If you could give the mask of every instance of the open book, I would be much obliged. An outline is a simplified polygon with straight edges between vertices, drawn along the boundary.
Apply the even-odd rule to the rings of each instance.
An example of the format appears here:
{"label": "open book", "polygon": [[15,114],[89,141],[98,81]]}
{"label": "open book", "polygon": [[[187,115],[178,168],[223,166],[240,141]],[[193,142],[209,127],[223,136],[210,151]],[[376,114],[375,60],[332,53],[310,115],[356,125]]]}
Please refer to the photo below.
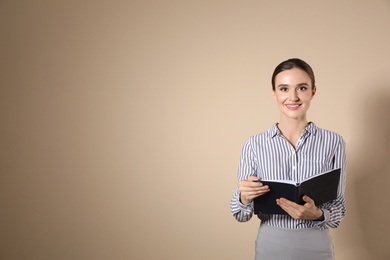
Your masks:
{"label": "open book", "polygon": [[280,206],[276,204],[276,200],[282,197],[295,202],[295,203],[303,205],[305,203],[302,198],[305,194],[315,201],[316,206],[333,200],[337,198],[337,194],[340,177],[340,168],[322,173],[309,178],[300,183],[296,183],[292,181],[276,180],[260,180],[261,183],[270,187],[270,191],[267,193],[254,199],[254,214],[287,214]]}

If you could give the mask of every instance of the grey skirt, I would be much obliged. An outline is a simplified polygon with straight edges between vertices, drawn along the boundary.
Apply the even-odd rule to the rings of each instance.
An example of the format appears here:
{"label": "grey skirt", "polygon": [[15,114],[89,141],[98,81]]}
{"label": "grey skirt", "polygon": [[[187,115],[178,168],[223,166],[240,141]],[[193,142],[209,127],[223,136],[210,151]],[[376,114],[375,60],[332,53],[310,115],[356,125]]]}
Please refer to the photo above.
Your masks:
{"label": "grey skirt", "polygon": [[261,224],[259,229],[258,236],[256,240],[255,260],[334,260],[334,253],[332,241],[328,230],[321,230],[316,228],[300,229],[283,229],[269,226],[265,224]]}

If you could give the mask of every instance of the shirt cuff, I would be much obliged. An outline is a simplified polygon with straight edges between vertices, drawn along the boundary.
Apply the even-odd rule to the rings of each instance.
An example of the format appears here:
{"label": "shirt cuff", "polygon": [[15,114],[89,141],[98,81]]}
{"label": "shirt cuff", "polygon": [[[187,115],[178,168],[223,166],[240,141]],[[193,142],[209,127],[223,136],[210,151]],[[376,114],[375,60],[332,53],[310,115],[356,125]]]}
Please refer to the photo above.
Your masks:
{"label": "shirt cuff", "polygon": [[313,221],[316,222],[316,226],[320,226],[318,227],[322,226],[329,221],[330,217],[330,213],[329,210],[325,209],[322,209],[323,213],[323,215],[324,219],[320,221]]}
{"label": "shirt cuff", "polygon": [[253,202],[253,201],[246,205],[243,204],[240,200],[240,194],[238,194],[237,202],[240,209],[247,214],[252,214],[253,212],[253,207],[254,209]]}

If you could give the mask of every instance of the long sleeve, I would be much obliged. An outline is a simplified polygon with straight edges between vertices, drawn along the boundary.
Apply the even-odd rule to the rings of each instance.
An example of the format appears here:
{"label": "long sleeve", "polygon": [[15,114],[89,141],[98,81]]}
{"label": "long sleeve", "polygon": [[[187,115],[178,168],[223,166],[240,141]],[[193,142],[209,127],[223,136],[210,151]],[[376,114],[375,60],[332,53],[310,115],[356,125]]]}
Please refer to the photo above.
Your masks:
{"label": "long sleeve", "polygon": [[230,206],[231,211],[236,220],[240,222],[244,222],[248,221],[252,218],[253,214],[253,202],[247,205],[243,205],[240,201],[240,194],[237,188],[236,191],[231,201]]}
{"label": "long sleeve", "polygon": [[[257,166],[256,165],[254,153],[249,140],[244,144],[244,146],[242,150],[242,154],[240,160],[238,174],[238,182],[248,179],[251,176],[256,176],[256,170]],[[231,212],[238,222],[245,222],[251,219],[253,215],[253,202],[247,205],[243,205],[240,201],[240,192],[237,188],[231,201],[230,206]]]}
{"label": "long sleeve", "polygon": [[338,227],[341,221],[345,216],[346,214],[345,197],[344,197],[346,185],[346,153],[345,144],[344,140],[340,137],[335,153],[334,162],[334,168],[341,168],[340,180],[337,199],[333,201],[323,204],[320,208],[324,210],[325,220],[320,225],[321,228],[334,228]]}

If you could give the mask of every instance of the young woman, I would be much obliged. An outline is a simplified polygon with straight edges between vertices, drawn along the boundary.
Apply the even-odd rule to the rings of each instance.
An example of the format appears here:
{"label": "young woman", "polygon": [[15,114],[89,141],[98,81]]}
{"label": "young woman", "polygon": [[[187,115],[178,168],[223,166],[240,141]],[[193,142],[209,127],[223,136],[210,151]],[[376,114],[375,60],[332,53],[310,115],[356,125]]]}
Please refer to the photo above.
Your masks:
{"label": "young woman", "polygon": [[280,110],[279,122],[274,124],[268,131],[250,137],[244,145],[240,161],[238,176],[238,187],[231,201],[230,207],[233,215],[238,221],[243,222],[250,220],[254,213],[253,199],[270,191],[269,186],[261,184],[261,179],[302,181],[308,178],[333,169],[341,168],[340,182],[338,190],[337,199],[317,206],[309,196],[303,196],[304,205],[297,204],[284,198],[280,198],[275,201],[287,214],[257,214],[261,221],[256,241],[255,260],[270,260],[288,259],[293,260],[309,260],[334,259],[333,247],[328,229],[338,227],[346,212],[344,195],[346,175],[346,164],[345,143],[342,137],[336,133],[318,127],[312,122],[308,122],[306,114],[313,98],[316,93],[315,78],[312,68],[302,60],[294,58],[284,61],[276,67],[272,76],[272,83],[273,95]]}

